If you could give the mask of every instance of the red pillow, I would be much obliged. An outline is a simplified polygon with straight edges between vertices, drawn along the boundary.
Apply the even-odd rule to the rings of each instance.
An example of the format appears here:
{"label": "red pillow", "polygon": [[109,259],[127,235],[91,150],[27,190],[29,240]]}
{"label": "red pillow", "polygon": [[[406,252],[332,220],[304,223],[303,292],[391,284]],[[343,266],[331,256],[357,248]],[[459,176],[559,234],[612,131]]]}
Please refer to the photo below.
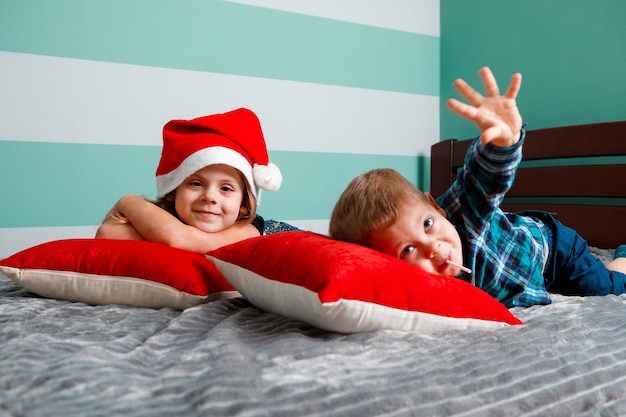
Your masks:
{"label": "red pillow", "polygon": [[346,333],[388,329],[412,331],[430,331],[469,328],[494,328],[522,324],[505,306],[483,291],[457,278],[429,274],[395,258],[365,247],[338,241],[310,232],[284,232],[251,239],[218,249],[207,254],[226,278],[242,295],[259,308],[304,321],[324,329]]}
{"label": "red pillow", "polygon": [[240,296],[224,278],[212,263],[202,255],[155,243],[143,241],[94,239],[70,239],[49,242],[24,250],[0,261],[0,271],[29,290],[41,296],[96,305],[117,304],[153,308],[169,307],[181,309],[218,299]]}

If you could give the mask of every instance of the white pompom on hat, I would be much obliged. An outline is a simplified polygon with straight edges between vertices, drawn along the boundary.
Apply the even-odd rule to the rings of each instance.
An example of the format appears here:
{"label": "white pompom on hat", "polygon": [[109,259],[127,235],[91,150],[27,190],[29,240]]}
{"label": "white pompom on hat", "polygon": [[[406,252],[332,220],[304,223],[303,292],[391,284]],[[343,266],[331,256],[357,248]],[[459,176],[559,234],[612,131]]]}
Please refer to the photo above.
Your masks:
{"label": "white pompom on hat", "polygon": [[173,120],[164,125],[163,132],[163,147],[160,161],[156,171],[157,191],[157,198],[161,198],[178,187],[186,178],[204,167],[215,164],[224,164],[240,170],[246,178],[258,203],[260,202],[261,190],[276,191],[281,187],[282,175],[278,167],[270,162],[264,137],[258,117],[249,109],[241,108],[229,112],[200,117],[190,120]]}

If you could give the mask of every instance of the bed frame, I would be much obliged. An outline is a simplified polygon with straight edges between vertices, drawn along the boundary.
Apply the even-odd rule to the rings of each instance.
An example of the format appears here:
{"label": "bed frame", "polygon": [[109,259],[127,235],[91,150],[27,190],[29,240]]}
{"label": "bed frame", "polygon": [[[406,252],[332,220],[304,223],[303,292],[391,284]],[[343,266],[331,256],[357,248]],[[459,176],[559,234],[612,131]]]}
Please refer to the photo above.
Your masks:
{"label": "bed frame", "polygon": [[[529,209],[537,209],[556,213],[556,217],[564,224],[575,229],[593,246],[601,248],[614,248],[621,244],[626,244],[626,121],[558,127],[528,131],[523,150],[523,161],[518,170],[514,184],[504,201],[503,210],[514,212]],[[455,181],[457,171],[461,167],[471,140],[448,139],[433,145],[431,149],[431,192],[435,197],[440,195]]]}

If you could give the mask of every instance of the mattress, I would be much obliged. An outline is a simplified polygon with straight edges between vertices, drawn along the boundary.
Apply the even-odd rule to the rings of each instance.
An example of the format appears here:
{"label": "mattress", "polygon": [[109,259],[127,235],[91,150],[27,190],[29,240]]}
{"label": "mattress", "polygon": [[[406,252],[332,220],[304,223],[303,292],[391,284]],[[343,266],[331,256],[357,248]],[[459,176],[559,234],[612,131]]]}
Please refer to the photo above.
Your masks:
{"label": "mattress", "polygon": [[[433,334],[384,330],[346,335],[324,331],[304,323],[259,310],[242,298],[215,301],[183,310],[138,308],[117,305],[95,306],[43,298],[31,293],[0,274],[0,415],[13,416],[294,416],[522,416],[617,416],[626,414],[626,296],[574,297],[554,295],[552,305],[510,309],[526,324],[493,330],[451,330]],[[611,254],[599,250],[597,256],[609,258]]]}

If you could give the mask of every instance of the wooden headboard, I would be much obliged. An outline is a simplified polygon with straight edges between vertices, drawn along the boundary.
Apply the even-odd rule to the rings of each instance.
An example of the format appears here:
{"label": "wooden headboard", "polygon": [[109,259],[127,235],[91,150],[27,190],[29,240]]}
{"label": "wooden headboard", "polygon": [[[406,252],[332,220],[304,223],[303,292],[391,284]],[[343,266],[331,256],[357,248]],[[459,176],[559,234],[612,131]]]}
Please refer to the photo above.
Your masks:
{"label": "wooden headboard", "polygon": [[[523,150],[523,161],[517,173],[515,183],[507,194],[502,209],[514,212],[529,209],[537,209],[556,213],[556,218],[566,225],[575,229],[593,246],[601,248],[614,248],[621,244],[626,244],[626,121],[570,126],[528,131]],[[448,139],[431,146],[431,192],[435,197],[440,195],[455,181],[457,171],[462,165],[471,140]]]}

